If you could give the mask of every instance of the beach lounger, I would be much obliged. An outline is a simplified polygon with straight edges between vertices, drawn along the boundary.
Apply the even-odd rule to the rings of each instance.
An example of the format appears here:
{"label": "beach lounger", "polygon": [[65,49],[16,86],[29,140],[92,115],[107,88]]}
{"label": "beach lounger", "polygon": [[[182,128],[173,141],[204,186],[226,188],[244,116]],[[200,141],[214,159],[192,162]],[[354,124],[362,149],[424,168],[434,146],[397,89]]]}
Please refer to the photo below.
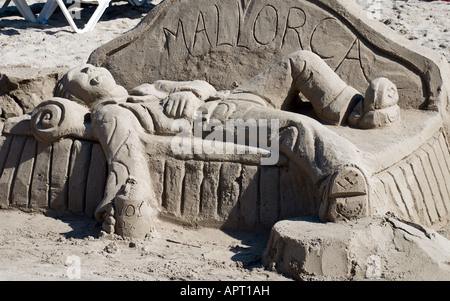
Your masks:
{"label": "beach lounger", "polygon": [[[63,0],[48,0],[45,5],[38,18],[37,19],[38,22],[46,22],[50,17],[53,13],[55,9],[59,6],[69,24],[75,32],[79,33],[83,33],[92,30],[95,26],[107,7],[108,7],[111,0],[91,0],[89,1],[81,0],[81,3],[94,3],[98,5],[98,6],[84,27],[85,28],[78,28],[73,19],[72,14],[67,8]],[[12,0],[17,1],[19,0]],[[21,0],[19,1],[25,1]]]}
{"label": "beach lounger", "polygon": [[[22,15],[27,21],[36,22],[36,18],[34,14],[28,5],[25,0],[13,0],[14,3],[17,8]],[[6,0],[2,7],[1,6],[0,12],[4,11],[7,7],[11,1],[12,0]]]}
{"label": "beach lounger", "polygon": [[[69,24],[75,32],[80,33],[86,32],[92,30],[108,6],[111,0],[77,0],[83,3],[94,3],[98,5],[98,6],[90,18],[86,25],[82,28],[78,28],[73,19],[72,12],[69,11],[65,4],[63,0],[47,0],[47,1],[38,16],[33,13],[25,0],[12,0],[19,11],[24,18],[28,21],[33,22],[37,22],[46,23],[57,7],[59,6],[63,13]],[[6,0],[1,9],[2,12],[9,4],[10,0]],[[67,3],[71,3],[68,0]]]}
{"label": "beach lounger", "polygon": [[[29,6],[26,1],[27,0],[12,0],[19,11],[21,15],[25,18],[25,20],[32,22],[38,22],[39,18],[32,12]],[[5,2],[0,9],[0,12],[3,12],[7,8],[11,1],[11,0],[6,0]],[[42,10],[40,15],[44,12],[48,10],[50,5],[51,5],[50,1],[47,1]]]}
{"label": "beach lounger", "polygon": [[[19,11],[26,20],[32,22],[46,23],[57,7],[59,6],[69,24],[76,33],[83,33],[93,29],[108,6],[111,0],[78,0],[81,3],[93,3],[98,5],[98,6],[84,27],[85,28],[78,28],[73,19],[73,13],[66,7],[66,3],[71,3],[77,0],[48,0],[47,1],[38,16],[33,13],[25,0],[12,0]],[[140,6],[148,2],[148,0],[128,0],[129,3],[134,6]],[[11,0],[6,0],[0,10],[0,12],[6,9]],[[157,5],[162,1],[151,1],[152,4]]]}

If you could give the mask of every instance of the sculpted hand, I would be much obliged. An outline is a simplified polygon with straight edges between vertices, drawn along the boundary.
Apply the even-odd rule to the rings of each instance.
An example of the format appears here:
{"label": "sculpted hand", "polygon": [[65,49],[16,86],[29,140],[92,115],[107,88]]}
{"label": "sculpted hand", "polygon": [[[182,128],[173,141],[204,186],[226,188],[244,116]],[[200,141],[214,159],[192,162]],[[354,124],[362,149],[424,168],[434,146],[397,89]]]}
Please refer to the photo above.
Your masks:
{"label": "sculpted hand", "polygon": [[163,91],[159,90],[157,86],[153,84],[143,84],[139,86],[130,91],[128,99],[128,102],[139,103],[145,103],[157,101],[160,101],[164,99],[168,96],[168,93]]}
{"label": "sculpted hand", "polygon": [[169,95],[164,105],[164,111],[167,116],[173,118],[186,118],[192,120],[195,112],[200,106],[203,102],[192,93],[193,92],[184,91],[182,92],[176,92]]}
{"label": "sculpted hand", "polygon": [[197,98],[203,101],[207,100],[209,98],[217,93],[216,89],[213,86],[206,82],[201,80],[195,80],[193,81],[187,82],[186,84],[176,87],[172,92],[176,92],[189,91],[193,93]]}

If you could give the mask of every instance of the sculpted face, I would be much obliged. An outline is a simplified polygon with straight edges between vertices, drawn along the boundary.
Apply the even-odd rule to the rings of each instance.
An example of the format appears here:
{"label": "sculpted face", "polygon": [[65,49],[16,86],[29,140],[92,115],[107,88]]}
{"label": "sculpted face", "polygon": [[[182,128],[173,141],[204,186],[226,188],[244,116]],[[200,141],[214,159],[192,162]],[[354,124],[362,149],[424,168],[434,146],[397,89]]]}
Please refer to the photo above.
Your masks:
{"label": "sculpted face", "polygon": [[112,75],[107,69],[101,67],[97,67],[87,64],[82,66],[71,69],[66,75],[67,79],[64,85],[66,90],[85,102],[89,107],[103,101],[128,95],[127,91],[121,86],[117,85]]}

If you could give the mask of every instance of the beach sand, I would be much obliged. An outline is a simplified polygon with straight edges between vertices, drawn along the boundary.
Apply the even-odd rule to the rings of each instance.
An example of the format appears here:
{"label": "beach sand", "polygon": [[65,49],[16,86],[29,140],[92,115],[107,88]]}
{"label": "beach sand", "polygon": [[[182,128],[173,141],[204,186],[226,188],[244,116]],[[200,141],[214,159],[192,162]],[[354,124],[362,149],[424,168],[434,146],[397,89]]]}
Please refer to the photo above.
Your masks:
{"label": "beach sand", "polygon": [[[260,262],[269,235],[241,232],[228,232],[206,228],[194,229],[166,223],[162,223],[147,240],[124,239],[109,236],[99,237],[100,227],[91,219],[74,217],[54,218],[38,213],[27,213],[16,210],[2,210],[0,214],[0,280],[66,280],[74,277],[70,272],[74,258],[80,259],[80,280],[292,280],[268,269]],[[101,45],[119,36],[135,27],[154,5],[148,4],[136,8],[123,1],[114,1],[106,11],[93,31],[82,34],[75,34],[68,25],[60,10],[56,10],[47,24],[37,24],[24,21],[13,4],[0,14],[0,72],[26,73],[28,69],[56,70],[62,72],[86,62],[91,52]],[[370,18],[375,18],[407,38],[442,54],[450,63],[450,36],[449,32],[450,3],[438,1],[433,2],[414,0],[357,0]],[[34,12],[39,12],[45,4],[41,1],[29,2]],[[450,239],[450,228],[447,224],[438,231]],[[87,7],[82,12],[83,16],[91,14],[94,9]]]}

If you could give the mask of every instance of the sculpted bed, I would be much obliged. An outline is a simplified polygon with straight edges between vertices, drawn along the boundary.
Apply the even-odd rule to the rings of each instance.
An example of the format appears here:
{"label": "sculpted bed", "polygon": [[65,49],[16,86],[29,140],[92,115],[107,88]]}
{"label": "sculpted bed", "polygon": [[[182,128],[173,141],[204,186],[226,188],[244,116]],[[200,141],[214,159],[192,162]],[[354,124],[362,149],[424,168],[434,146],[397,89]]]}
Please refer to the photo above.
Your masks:
{"label": "sculpted bed", "polygon": [[[268,229],[277,221],[292,217],[318,215],[324,222],[394,212],[403,219],[431,226],[448,218],[450,206],[450,161],[448,140],[450,71],[446,61],[434,53],[400,37],[382,24],[368,19],[352,1],[334,0],[237,1],[167,0],[148,14],[136,28],[93,52],[88,63],[108,69],[116,83],[125,88],[102,106],[68,99],[62,94],[37,106],[33,114],[7,120],[3,131],[0,155],[0,204],[3,209],[12,206],[94,216],[111,232],[118,220],[131,222],[139,213],[140,199],[151,199],[150,207],[162,217],[185,223],[246,229]],[[199,107],[223,122],[230,119],[281,120],[278,161],[268,165],[261,164],[261,158],[270,157],[270,149],[257,147],[258,153],[233,153],[225,155],[217,152],[175,154],[172,143],[178,132],[164,132],[164,120],[169,114],[166,100],[174,92],[190,92],[203,102]],[[376,117],[365,125],[349,121],[362,98],[377,99],[376,95],[368,96],[371,85],[380,76],[395,84],[399,111]],[[327,102],[325,108],[317,109],[318,91],[334,100],[340,81],[353,90],[345,103]],[[312,63],[298,72],[309,70],[304,86],[294,84],[295,57],[313,53]],[[165,82],[183,82],[156,100],[143,101],[145,89],[157,89],[159,94]],[[126,196],[137,201],[130,207],[117,208],[104,206]],[[315,59],[328,65],[330,76],[320,80],[322,69]],[[119,116],[115,127],[106,127],[114,113]],[[270,99],[296,99],[278,106]],[[208,83],[214,88],[213,93],[202,95]],[[132,235],[133,230],[116,228],[116,232]],[[340,116],[336,120],[326,113],[328,109]],[[241,94],[247,94],[244,103],[236,102]],[[144,188],[134,194],[133,187],[136,183]],[[372,111],[385,108],[372,102]],[[275,72],[280,65],[285,73],[281,76]],[[196,139],[203,141],[210,132]]]}

